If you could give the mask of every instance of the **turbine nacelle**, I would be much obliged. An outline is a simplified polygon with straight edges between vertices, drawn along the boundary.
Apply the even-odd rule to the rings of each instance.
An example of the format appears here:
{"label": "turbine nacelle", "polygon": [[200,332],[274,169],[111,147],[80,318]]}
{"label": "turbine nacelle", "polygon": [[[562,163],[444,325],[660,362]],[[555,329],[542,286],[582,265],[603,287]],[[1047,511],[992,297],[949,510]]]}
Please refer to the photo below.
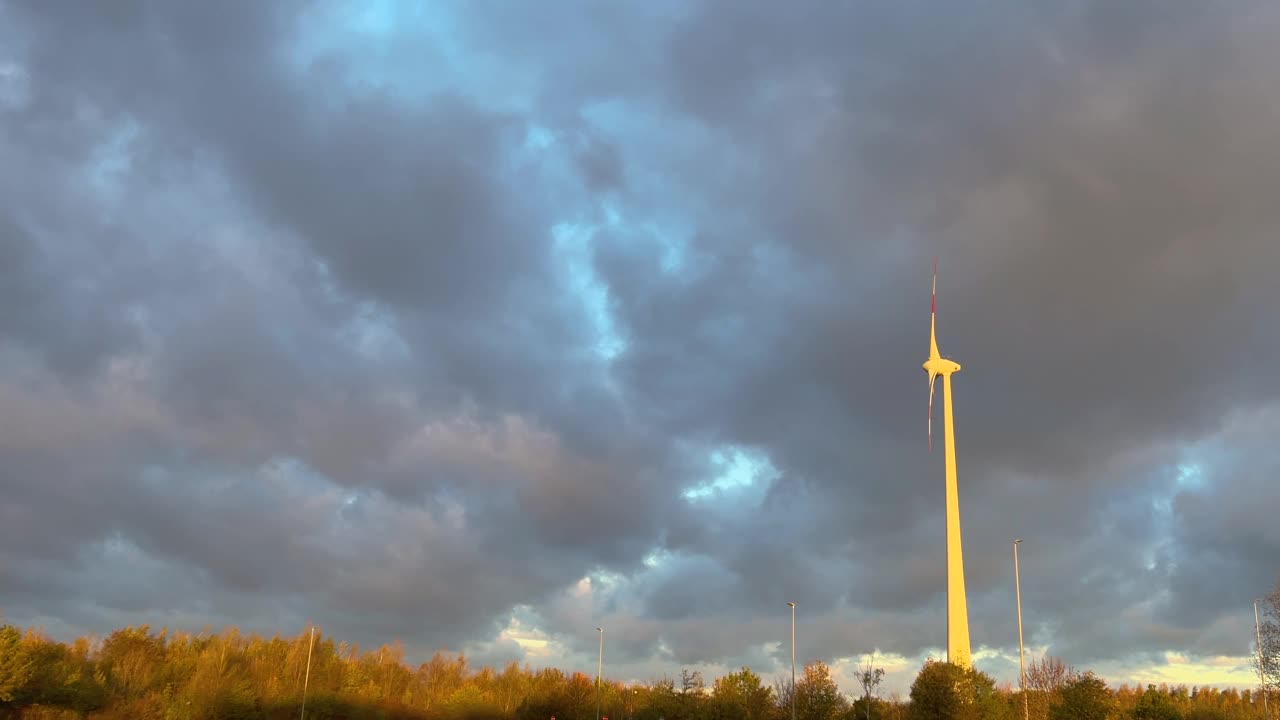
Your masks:
{"label": "turbine nacelle", "polygon": [[931,384],[935,376],[942,375],[949,375],[961,370],[961,366],[957,363],[947,358],[937,357],[928,359],[923,365],[923,369],[929,374]]}
{"label": "turbine nacelle", "polygon": [[932,449],[932,409],[936,380],[938,376],[948,377],[962,368],[959,364],[951,360],[935,354],[922,365],[928,375],[929,391],[928,414],[928,442],[930,453]]}

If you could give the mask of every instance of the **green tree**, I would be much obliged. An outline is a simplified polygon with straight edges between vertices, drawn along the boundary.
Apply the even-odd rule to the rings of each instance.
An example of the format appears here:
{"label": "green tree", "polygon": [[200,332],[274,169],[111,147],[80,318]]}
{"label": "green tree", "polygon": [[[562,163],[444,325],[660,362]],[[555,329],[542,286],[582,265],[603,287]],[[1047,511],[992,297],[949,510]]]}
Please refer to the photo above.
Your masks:
{"label": "green tree", "polygon": [[911,720],[958,720],[969,717],[965,712],[965,704],[961,690],[965,670],[951,663],[926,660],[911,687],[910,692],[909,716]]}
{"label": "green tree", "polygon": [[859,697],[850,704],[849,709],[845,716],[845,720],[883,720],[887,717],[894,717],[890,714],[893,710],[892,705],[878,698],[872,697],[869,702],[867,697]]}
{"label": "green tree", "polygon": [[910,720],[1004,720],[1009,714],[1008,705],[995,687],[995,681],[991,676],[973,669],[966,670],[952,663],[927,660],[911,687],[909,713]]}
{"label": "green tree", "polygon": [[1059,690],[1059,700],[1050,710],[1050,720],[1110,720],[1115,714],[1115,701],[1110,691],[1102,680],[1089,672],[1078,676]]}
{"label": "green tree", "polygon": [[688,707],[683,696],[675,690],[675,683],[671,678],[664,678],[651,682],[645,693],[645,699],[643,707],[637,710],[635,717],[639,720],[658,720],[662,718],[669,720],[674,720],[685,717]]}
{"label": "green tree", "polygon": [[771,688],[764,686],[760,677],[745,666],[740,671],[732,672],[715,680],[712,690],[713,717],[744,718],[748,720],[765,720],[773,702],[773,694]]}
{"label": "green tree", "polygon": [[1181,720],[1181,714],[1178,708],[1174,703],[1169,693],[1158,689],[1153,685],[1149,684],[1146,690],[1139,698],[1132,712],[1134,720]]}

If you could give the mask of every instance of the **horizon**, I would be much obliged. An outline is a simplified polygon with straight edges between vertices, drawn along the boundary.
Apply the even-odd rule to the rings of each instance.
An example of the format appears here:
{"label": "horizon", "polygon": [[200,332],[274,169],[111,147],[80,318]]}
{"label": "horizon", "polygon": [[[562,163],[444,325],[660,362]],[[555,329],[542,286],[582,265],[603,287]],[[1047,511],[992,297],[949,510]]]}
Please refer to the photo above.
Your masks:
{"label": "horizon", "polygon": [[[473,675],[483,668],[499,670],[514,662],[524,671],[559,670],[569,677],[576,675],[595,677],[594,667],[570,668],[533,661],[528,655],[522,659],[509,659],[499,663],[474,663],[464,650],[438,649],[410,651],[399,636],[373,646],[364,647],[328,633],[316,625],[316,644],[327,641],[335,644],[335,652],[344,645],[352,657],[366,657],[399,646],[404,655],[397,663],[411,670],[423,665],[435,658],[467,660],[467,672]],[[308,637],[310,624],[295,635],[279,630],[269,631],[243,630],[237,626],[214,629],[208,626],[195,630],[165,626],[157,627],[145,624],[113,629],[105,633],[66,638],[55,637],[42,627],[18,627],[25,633],[33,633],[65,645],[81,639],[90,641],[91,650],[99,647],[115,631],[145,628],[152,637],[166,637],[170,642],[178,637],[195,638],[223,637],[232,632],[242,641],[261,639],[301,640]],[[1123,681],[1116,681],[1088,668],[1079,668],[1064,662],[1064,667],[1081,673],[1092,672],[1112,690],[1128,688],[1141,690],[1149,685],[1171,688],[1233,690],[1251,694],[1258,691],[1258,684],[1241,686],[1227,683],[1171,681],[1158,675],[1149,675]],[[881,700],[891,700],[890,695],[906,700],[910,682],[925,663],[932,661],[946,662],[944,650],[924,654],[917,665],[907,666],[908,658],[876,656],[872,658],[872,666],[886,668],[885,679],[907,679],[907,686],[899,687],[893,683],[881,683]],[[650,687],[664,680],[677,680],[683,670],[703,672],[705,684],[696,692],[709,694],[714,680],[745,668],[756,671],[748,666],[722,668],[709,675],[704,672],[715,669],[707,666],[673,666],[648,677],[619,678],[609,675],[609,665],[604,663],[603,681],[626,687]],[[855,700],[859,697],[856,678],[851,674],[843,674],[838,667],[851,672],[868,660],[866,655],[860,658],[850,658],[797,660],[797,669],[820,661],[831,671],[830,675],[844,694]],[[768,682],[790,680],[789,668],[784,668],[773,675],[760,674],[760,678]],[[997,680],[997,688],[1016,693],[1018,685],[1016,676],[1013,681]],[[1043,659],[1061,660],[1051,656],[1039,655],[1033,658],[1028,654],[1027,665],[1029,669]],[[991,657],[981,647],[974,658]],[[0,614],[0,628],[7,623]],[[975,663],[975,670],[989,673]]]}

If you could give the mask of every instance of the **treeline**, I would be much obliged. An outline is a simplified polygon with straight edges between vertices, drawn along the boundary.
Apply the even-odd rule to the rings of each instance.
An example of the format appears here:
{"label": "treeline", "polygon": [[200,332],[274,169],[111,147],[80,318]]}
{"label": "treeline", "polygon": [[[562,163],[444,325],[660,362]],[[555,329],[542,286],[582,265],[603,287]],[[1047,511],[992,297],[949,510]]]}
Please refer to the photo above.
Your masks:
{"label": "treeline", "polygon": [[[1028,667],[1026,695],[1007,687],[1000,689],[989,675],[976,670],[964,670],[948,663],[927,662],[915,679],[902,720],[1017,720],[1026,716],[1033,720],[1264,720],[1266,712],[1261,695],[1244,690],[1161,685],[1148,685],[1144,688],[1125,685],[1113,689],[1091,672],[1079,672],[1052,658],[1046,658]],[[1271,701],[1280,700],[1280,694],[1272,693]]]}
{"label": "treeline", "polygon": [[[717,678],[707,687],[698,672],[682,671],[678,679],[665,678],[634,687],[606,680],[597,693],[594,676],[551,669],[534,670],[512,663],[501,669],[469,667],[466,658],[438,654],[413,669],[405,664],[400,644],[366,650],[307,632],[293,638],[244,636],[234,629],[220,634],[152,632],[147,626],[117,630],[100,642],[82,638],[65,645],[38,633],[0,625],[0,718],[55,720],[87,718],[98,720],[235,720],[300,718],[305,682],[307,719],[469,720],[594,720],[598,711],[612,720],[790,720],[793,694],[788,680],[767,684],[748,668]],[[906,699],[877,697],[874,674],[867,674],[871,693],[858,686],[842,693],[823,662],[807,664],[794,689],[796,720],[1016,720],[1024,714],[1024,696],[1009,687],[998,687],[989,675],[942,663],[926,662]],[[1049,659],[1030,667],[1025,712],[1035,720],[1262,720],[1263,710],[1248,691],[1158,687],[1109,689],[1098,679]]]}

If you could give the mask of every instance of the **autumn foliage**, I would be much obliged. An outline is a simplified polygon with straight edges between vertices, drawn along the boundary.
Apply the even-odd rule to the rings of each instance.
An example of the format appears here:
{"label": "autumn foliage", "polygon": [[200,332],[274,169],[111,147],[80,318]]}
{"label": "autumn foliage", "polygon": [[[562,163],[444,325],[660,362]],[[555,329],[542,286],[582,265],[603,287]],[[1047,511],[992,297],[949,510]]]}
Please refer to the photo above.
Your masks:
{"label": "autumn foliage", "polygon": [[[909,703],[854,691],[852,704],[823,662],[806,664],[793,690],[788,676],[767,684],[747,667],[704,684],[701,673],[681,670],[678,681],[664,678],[633,687],[606,680],[597,693],[594,676],[509,664],[503,668],[471,667],[465,657],[439,653],[415,667],[408,665],[399,643],[366,651],[317,633],[307,673],[310,632],[293,637],[242,635],[238,630],[198,634],[154,632],[147,626],[120,629],[101,640],[82,638],[65,645],[39,633],[0,625],[0,718],[27,720],[266,720],[299,718],[306,682],[306,718],[317,720],[595,720],[597,709],[613,720],[790,720],[793,696],[797,720],[1018,720],[1024,711],[1021,694],[981,673],[930,660],[913,683]],[[1028,710],[1034,720],[1262,720],[1262,707],[1248,691],[1177,687],[1111,688],[1090,673],[1080,673],[1050,658],[1032,665]]]}

